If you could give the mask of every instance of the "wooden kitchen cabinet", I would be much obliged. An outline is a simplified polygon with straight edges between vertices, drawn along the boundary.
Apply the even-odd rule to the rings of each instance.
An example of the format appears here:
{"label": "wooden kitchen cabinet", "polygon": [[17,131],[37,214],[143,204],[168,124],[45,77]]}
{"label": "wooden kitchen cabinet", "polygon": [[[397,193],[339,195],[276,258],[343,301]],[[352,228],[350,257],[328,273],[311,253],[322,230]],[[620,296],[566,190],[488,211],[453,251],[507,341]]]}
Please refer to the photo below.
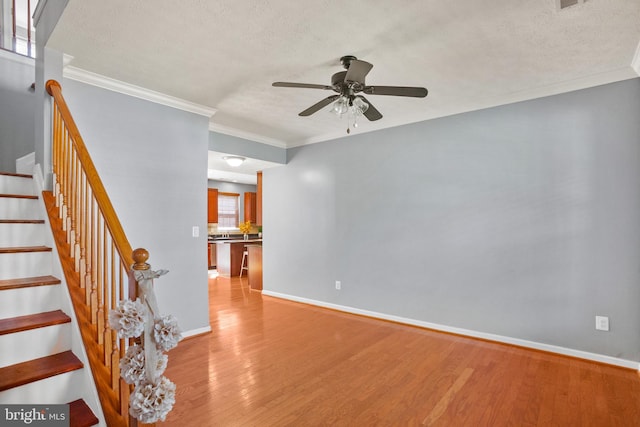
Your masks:
{"label": "wooden kitchen cabinet", "polygon": [[208,188],[208,223],[218,223],[218,189],[212,188]]}
{"label": "wooden kitchen cabinet", "polygon": [[217,259],[216,250],[216,244],[213,242],[208,242],[208,263],[209,269],[215,268],[216,266],[216,257]]}
{"label": "wooden kitchen cabinet", "polygon": [[244,222],[248,221],[255,225],[256,222],[256,201],[257,197],[255,192],[244,192]]}

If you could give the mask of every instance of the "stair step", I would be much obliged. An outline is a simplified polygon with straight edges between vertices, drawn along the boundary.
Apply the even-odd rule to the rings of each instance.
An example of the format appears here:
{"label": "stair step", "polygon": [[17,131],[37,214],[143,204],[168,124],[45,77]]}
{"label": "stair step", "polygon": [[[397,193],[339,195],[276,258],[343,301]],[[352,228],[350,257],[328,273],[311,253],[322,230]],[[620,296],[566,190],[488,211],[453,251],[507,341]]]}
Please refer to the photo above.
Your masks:
{"label": "stair step", "polygon": [[22,288],[39,286],[56,285],[62,282],[54,276],[39,276],[37,277],[31,277],[15,279],[10,279],[0,280],[0,290],[15,289]]}
{"label": "stair step", "polygon": [[69,425],[75,427],[87,427],[96,425],[99,422],[98,419],[90,408],[83,399],[79,399],[69,403],[69,417],[70,415]]}
{"label": "stair step", "polygon": [[0,254],[15,253],[19,253],[42,252],[51,252],[53,248],[45,246],[24,246],[20,247],[6,247],[0,248]]}
{"label": "stair step", "polygon": [[0,198],[0,218],[5,219],[23,219],[27,220],[34,219],[44,219],[44,213],[42,210],[38,199],[26,198]]}
{"label": "stair step", "polygon": [[13,194],[34,195],[35,188],[33,179],[27,175],[17,174],[0,174],[0,194]]}
{"label": "stair step", "polygon": [[4,172],[0,172],[0,175],[3,176],[9,176],[27,178],[33,178],[33,176],[28,174],[23,174]]}
{"label": "stair step", "polygon": [[46,276],[52,274],[53,262],[53,253],[49,247],[46,251],[29,251],[21,252],[0,250],[0,279],[14,279],[38,276]]}
{"label": "stair step", "polygon": [[6,194],[2,193],[4,194],[0,194],[0,198],[13,198],[32,199],[38,199],[38,196],[36,195],[16,194]]}
{"label": "stair step", "polygon": [[22,316],[10,317],[1,321],[7,333],[0,333],[0,348],[7,350],[0,352],[0,368],[64,352],[72,349],[71,328],[71,322],[64,323],[46,322],[38,322],[38,324],[13,325],[10,321],[21,317],[32,316],[38,311],[22,311]]}
{"label": "stair step", "polygon": [[28,315],[43,312],[53,311],[61,308],[63,289],[58,285],[54,286],[39,286],[8,289],[3,290],[0,294],[0,311],[2,318],[9,318]]}
{"label": "stair step", "polygon": [[71,319],[61,309],[53,311],[4,319],[0,319],[0,335],[8,334],[18,332],[44,327],[66,323],[70,323]]}
{"label": "stair step", "polygon": [[0,391],[6,390],[57,375],[83,368],[82,362],[71,351],[64,352],[8,366],[0,369]]}
{"label": "stair step", "polygon": [[14,219],[10,220],[0,220],[0,248],[5,247],[21,247],[40,246],[46,244],[45,225],[42,220],[21,220]]}

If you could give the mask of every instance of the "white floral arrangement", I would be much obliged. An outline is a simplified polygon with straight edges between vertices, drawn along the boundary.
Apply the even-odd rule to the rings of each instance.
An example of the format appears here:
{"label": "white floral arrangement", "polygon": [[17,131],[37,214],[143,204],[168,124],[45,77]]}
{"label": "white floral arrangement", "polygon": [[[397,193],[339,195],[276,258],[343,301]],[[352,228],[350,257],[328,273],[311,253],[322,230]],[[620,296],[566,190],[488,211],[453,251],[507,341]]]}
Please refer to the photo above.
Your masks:
{"label": "white floral arrangement", "polygon": [[165,352],[177,346],[182,337],[177,321],[173,315],[160,316],[153,290],[153,279],[165,274],[166,270],[154,271],[149,270],[134,271],[142,300],[139,298],[134,301],[128,299],[120,301],[115,309],[109,311],[109,326],[123,338],[137,338],[138,344],[130,345],[120,361],[120,375],[126,383],[134,385],[134,390],[129,399],[130,408],[128,412],[142,423],[152,423],[164,420],[173,407],[175,400],[175,384],[162,375],[167,367],[168,357]]}
{"label": "white floral arrangement", "polygon": [[177,346],[179,341],[181,338],[181,331],[174,316],[170,315],[167,315],[155,320],[154,329],[154,339],[157,345],[164,351],[168,351]]}
{"label": "white floral arrangement", "polygon": [[[143,346],[138,345],[132,345],[127,350],[124,356],[120,361],[120,374],[127,384],[136,384],[142,381],[145,376],[145,358]],[[162,375],[166,369],[168,361],[168,356],[157,350],[156,362],[156,375]]]}
{"label": "white floral arrangement", "polygon": [[175,384],[163,376],[154,384],[144,380],[137,384],[133,392],[130,397],[130,414],[138,419],[141,423],[154,423],[158,421],[165,421],[167,415],[171,410],[175,402]]}
{"label": "white floral arrangement", "polygon": [[124,356],[120,361],[120,376],[124,379],[127,384],[134,384],[139,382],[144,378],[145,370],[145,366],[144,349],[138,345],[132,345],[127,350]]}
{"label": "white floral arrangement", "polygon": [[118,336],[122,338],[135,338],[140,336],[143,332],[147,315],[145,306],[137,298],[134,302],[128,299],[119,302],[116,308],[110,311],[109,316],[109,321],[110,327],[118,332]]}

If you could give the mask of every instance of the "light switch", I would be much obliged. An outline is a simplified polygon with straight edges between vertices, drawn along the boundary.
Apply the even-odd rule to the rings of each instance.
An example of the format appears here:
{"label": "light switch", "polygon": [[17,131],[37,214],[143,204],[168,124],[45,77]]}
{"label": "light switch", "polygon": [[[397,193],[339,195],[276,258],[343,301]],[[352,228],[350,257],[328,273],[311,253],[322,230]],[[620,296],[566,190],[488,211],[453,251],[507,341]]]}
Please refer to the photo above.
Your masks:
{"label": "light switch", "polygon": [[607,331],[609,331],[609,318],[605,316],[596,316],[596,330]]}
{"label": "light switch", "polygon": [[197,226],[193,226],[192,231],[192,236],[195,237],[199,237],[199,227]]}

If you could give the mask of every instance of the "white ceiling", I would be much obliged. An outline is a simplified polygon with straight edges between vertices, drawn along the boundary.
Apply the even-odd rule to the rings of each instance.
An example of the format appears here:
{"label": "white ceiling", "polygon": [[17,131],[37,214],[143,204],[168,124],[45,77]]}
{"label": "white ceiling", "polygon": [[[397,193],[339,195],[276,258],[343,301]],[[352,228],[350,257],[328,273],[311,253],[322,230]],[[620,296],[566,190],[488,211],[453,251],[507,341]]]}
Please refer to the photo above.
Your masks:
{"label": "white ceiling", "polygon": [[375,65],[366,80],[371,85],[425,86],[430,90],[427,99],[379,96],[367,96],[385,117],[377,122],[360,121],[359,133],[636,77],[640,71],[640,60],[637,50],[640,39],[640,0],[591,0],[558,12],[557,0],[376,0],[325,0],[303,1],[279,0],[186,1],[160,0],[120,0],[98,1],[71,0],[48,45],[74,57],[71,66],[217,110],[211,118],[211,129],[283,147],[288,147],[345,136],[346,123],[328,112],[328,107],[307,118],[296,114],[333,92],[310,89],[272,88],[273,81],[328,84],[332,74],[342,70],[338,58],[349,53]]}
{"label": "white ceiling", "polygon": [[210,151],[208,153],[208,179],[237,183],[257,185],[257,176],[255,172],[278,166],[282,166],[281,164],[249,158],[244,158],[246,159],[240,166],[234,167],[228,165],[224,159],[225,156],[234,156],[234,154]]}

